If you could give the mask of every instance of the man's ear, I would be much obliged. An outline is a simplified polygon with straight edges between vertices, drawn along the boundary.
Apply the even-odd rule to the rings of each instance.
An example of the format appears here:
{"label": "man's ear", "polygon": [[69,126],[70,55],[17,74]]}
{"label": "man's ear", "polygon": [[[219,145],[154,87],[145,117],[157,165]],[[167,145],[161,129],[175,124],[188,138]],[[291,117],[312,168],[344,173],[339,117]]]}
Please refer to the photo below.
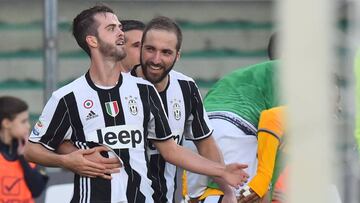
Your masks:
{"label": "man's ear", "polygon": [[181,49],[177,52],[176,56],[176,60],[177,62],[180,58],[181,54]]}
{"label": "man's ear", "polygon": [[98,46],[98,42],[96,37],[94,36],[89,35],[86,37],[86,41],[89,46],[95,48]]}

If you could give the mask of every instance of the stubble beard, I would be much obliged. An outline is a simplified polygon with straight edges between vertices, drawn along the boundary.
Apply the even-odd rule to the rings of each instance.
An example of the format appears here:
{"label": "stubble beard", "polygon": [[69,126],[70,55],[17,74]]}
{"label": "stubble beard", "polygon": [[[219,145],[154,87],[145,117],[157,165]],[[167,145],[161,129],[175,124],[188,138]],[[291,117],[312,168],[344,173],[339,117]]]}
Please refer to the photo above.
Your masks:
{"label": "stubble beard", "polygon": [[99,44],[100,44],[99,48],[101,53],[106,57],[110,57],[115,59],[116,62],[120,61],[126,57],[126,53],[124,47],[118,48],[117,45],[113,46],[110,44],[105,42],[100,39],[99,40]]}

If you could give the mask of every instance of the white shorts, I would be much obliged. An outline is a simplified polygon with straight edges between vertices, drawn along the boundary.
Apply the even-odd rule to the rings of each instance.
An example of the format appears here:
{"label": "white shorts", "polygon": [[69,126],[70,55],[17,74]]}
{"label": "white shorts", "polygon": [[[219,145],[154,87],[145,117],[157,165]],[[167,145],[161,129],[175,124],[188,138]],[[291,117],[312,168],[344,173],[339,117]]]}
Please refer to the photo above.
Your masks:
{"label": "white shorts", "polygon": [[[256,173],[257,165],[257,145],[256,128],[246,121],[240,117],[235,114],[228,112],[212,112],[207,115],[209,115],[211,125],[214,129],[213,136],[224,157],[225,164],[233,163],[237,162],[238,163],[247,164],[248,168],[244,170],[250,175],[249,181],[253,178]],[[199,192],[203,192],[206,188],[206,185],[208,181],[207,177],[192,173],[187,172],[188,189],[188,193],[190,197],[195,197],[199,196]],[[237,197],[239,194],[240,188],[237,192]]]}

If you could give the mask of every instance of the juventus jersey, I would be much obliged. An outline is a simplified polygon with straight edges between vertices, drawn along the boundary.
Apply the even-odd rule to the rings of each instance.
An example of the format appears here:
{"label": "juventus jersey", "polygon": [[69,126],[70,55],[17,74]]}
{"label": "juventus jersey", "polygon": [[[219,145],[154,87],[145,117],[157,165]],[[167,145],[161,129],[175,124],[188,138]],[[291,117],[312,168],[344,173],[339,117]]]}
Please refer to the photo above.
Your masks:
{"label": "juventus jersey", "polygon": [[[209,120],[203,106],[202,99],[198,89],[193,79],[173,70],[169,74],[169,82],[165,90],[159,93],[167,114],[171,130],[174,136],[174,140],[181,145],[184,136],[188,140],[195,140],[195,141],[203,139],[211,135],[212,131],[209,126]],[[153,196],[156,201],[160,203],[173,202],[174,200],[174,193],[176,189],[176,166],[166,162],[153,145],[150,142],[147,149],[150,157],[150,171],[153,177],[155,178],[152,184],[155,192]],[[137,76],[135,71],[133,68],[132,75]]]}
{"label": "juventus jersey", "polygon": [[[88,73],[73,82],[54,92],[43,111],[29,138],[31,142],[39,143],[48,149],[54,151],[66,139],[70,139],[80,148],[94,147],[100,144],[110,147],[116,155],[120,157],[123,163],[120,173],[112,174],[112,180],[107,180],[100,178],[89,178],[75,175],[74,184],[74,194],[71,202],[114,202],[147,203],[157,202],[152,198],[154,193],[148,167],[148,159],[146,149],[148,140],[165,140],[173,138],[161,100],[155,88],[148,82],[140,78],[133,77],[129,74],[120,74],[119,80],[116,86],[110,89],[101,89],[94,84]],[[108,152],[105,156],[112,156]]]}

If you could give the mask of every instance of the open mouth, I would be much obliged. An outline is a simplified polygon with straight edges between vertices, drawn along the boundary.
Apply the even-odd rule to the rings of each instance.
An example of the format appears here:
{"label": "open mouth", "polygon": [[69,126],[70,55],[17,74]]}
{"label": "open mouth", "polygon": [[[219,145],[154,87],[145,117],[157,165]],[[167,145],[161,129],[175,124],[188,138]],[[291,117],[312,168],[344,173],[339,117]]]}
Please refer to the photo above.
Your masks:
{"label": "open mouth", "polygon": [[116,41],[116,45],[121,46],[125,44],[125,41],[121,39],[121,40]]}
{"label": "open mouth", "polygon": [[149,67],[154,70],[160,70],[162,68],[159,66],[154,66],[150,65]]}

